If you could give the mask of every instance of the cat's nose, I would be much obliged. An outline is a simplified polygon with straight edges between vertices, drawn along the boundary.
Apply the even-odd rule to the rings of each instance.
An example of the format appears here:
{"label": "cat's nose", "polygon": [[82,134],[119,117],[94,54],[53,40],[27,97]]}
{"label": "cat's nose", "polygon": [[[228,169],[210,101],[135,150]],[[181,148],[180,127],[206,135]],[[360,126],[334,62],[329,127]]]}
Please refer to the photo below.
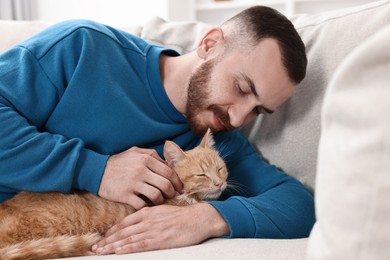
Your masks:
{"label": "cat's nose", "polygon": [[223,185],[223,184],[222,180],[221,182],[217,182],[213,184],[217,187],[219,188],[217,189],[221,189]]}
{"label": "cat's nose", "polygon": [[221,191],[221,192],[225,190],[227,186],[227,183],[223,181],[219,181],[221,182],[214,183],[215,187],[220,191]]}

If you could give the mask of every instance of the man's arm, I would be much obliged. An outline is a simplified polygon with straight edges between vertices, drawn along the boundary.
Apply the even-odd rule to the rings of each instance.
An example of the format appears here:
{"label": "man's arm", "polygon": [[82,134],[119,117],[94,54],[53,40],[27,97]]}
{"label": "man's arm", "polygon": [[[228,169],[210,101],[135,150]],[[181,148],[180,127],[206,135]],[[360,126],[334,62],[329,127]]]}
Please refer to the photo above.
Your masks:
{"label": "man's arm", "polygon": [[229,179],[233,184],[234,189],[228,189],[221,199],[221,201],[216,201],[210,202],[219,212],[227,222],[231,231],[230,237],[282,238],[295,238],[308,236],[315,220],[313,194],[307,189],[300,182],[284,173],[274,166],[267,163],[260,157],[246,139],[239,131],[214,136],[218,144],[225,144],[220,146],[220,151],[227,162],[229,170]]}
{"label": "man's arm", "polygon": [[[76,30],[78,33],[72,34],[72,28],[78,28],[76,23],[65,23],[51,29],[0,55],[0,121],[3,125],[0,129],[0,201],[4,201],[22,190],[35,191],[58,191],[67,193],[74,189],[85,190],[111,200],[127,203],[136,208],[140,208],[146,204],[137,195],[142,194],[158,205],[164,195],[170,197],[174,196],[176,190],[180,191],[181,183],[176,174],[158,158],[155,151],[146,155],[134,148],[110,157],[92,148],[94,144],[87,146],[78,134],[62,135],[64,128],[77,133],[80,128],[92,133],[95,129],[87,125],[69,124],[78,114],[66,113],[62,115],[64,107],[83,112],[84,106],[88,110],[88,104],[83,98],[81,90],[92,96],[85,87],[93,84],[81,84],[80,81],[91,79],[87,74],[84,78],[78,70],[79,79],[74,83],[73,96],[69,97],[69,80],[75,78],[75,68],[82,66],[78,63],[85,44],[83,40],[92,40],[88,44],[102,43],[101,39],[94,40],[94,36],[84,37],[95,30]],[[54,117],[63,126],[56,130],[56,124],[52,122]],[[84,59],[91,63],[96,56],[91,55]],[[92,45],[89,49],[97,49]],[[64,101],[65,94],[69,98]]]}
{"label": "man's arm", "polygon": [[67,139],[62,136],[49,133],[40,130],[51,114],[60,98],[61,93],[46,76],[39,63],[29,50],[22,47],[16,47],[1,55],[0,60],[0,120],[2,124],[0,131],[0,156],[1,160],[0,171],[1,201],[21,190],[40,191],[56,190],[57,191],[68,192],[73,188],[85,189],[96,193],[100,183],[99,173],[102,174],[108,156],[106,156],[84,148],[83,142],[78,139]]}

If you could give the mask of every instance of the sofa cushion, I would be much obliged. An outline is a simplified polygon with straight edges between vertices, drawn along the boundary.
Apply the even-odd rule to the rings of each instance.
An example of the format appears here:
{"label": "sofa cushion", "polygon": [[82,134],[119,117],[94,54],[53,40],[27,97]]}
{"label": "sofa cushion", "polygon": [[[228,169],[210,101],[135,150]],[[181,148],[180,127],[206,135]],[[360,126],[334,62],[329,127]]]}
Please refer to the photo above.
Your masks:
{"label": "sofa cushion", "polygon": [[0,42],[0,53],[8,49],[22,41],[35,34],[39,32],[51,24],[50,22],[40,21],[14,21],[0,20],[0,31],[2,36]]}
{"label": "sofa cushion", "polygon": [[190,52],[196,49],[198,43],[201,39],[203,35],[206,31],[212,27],[211,25],[200,22],[192,22],[188,21],[182,22],[169,22],[159,17],[155,17],[144,24],[143,28],[141,32],[141,37],[146,40],[155,44],[165,46],[174,49],[180,53],[183,54]]}
{"label": "sofa cushion", "polygon": [[158,260],[162,259],[177,260],[196,260],[203,259],[207,260],[212,259],[235,260],[282,260],[286,259],[291,260],[303,260],[305,257],[307,239],[295,239],[291,240],[273,239],[211,239],[202,244],[188,247],[171,249],[138,253],[123,255],[91,256],[83,257],[67,258],[67,260],[90,260],[94,259],[99,260],[123,260],[127,259],[136,260]]}
{"label": "sofa cushion", "polygon": [[341,62],[356,46],[386,25],[390,23],[390,1],[386,0],[347,9],[311,15],[298,15],[291,18],[297,30],[301,36],[306,46],[308,58],[307,76],[298,87],[293,97],[271,115],[265,115],[260,117],[251,125],[244,129],[249,136],[250,141],[254,144],[264,157],[274,164],[280,167],[287,173],[294,176],[310,187],[314,189],[316,168],[318,144],[320,136],[320,112],[324,93],[330,79]]}
{"label": "sofa cushion", "polygon": [[[47,21],[18,21],[4,20],[0,20],[0,31],[2,36],[7,36],[1,38],[0,43],[0,53],[23,41],[53,24],[53,22]],[[133,25],[127,26],[122,28],[122,29],[136,35],[140,35],[141,30],[141,26]]]}
{"label": "sofa cushion", "polygon": [[390,24],[355,50],[338,69],[325,96],[323,109],[322,124],[322,135],[320,140],[316,190],[316,207],[318,219],[309,241],[308,259],[313,260],[354,259],[390,259],[389,241],[390,231],[390,158],[390,118],[388,114],[390,110]]}

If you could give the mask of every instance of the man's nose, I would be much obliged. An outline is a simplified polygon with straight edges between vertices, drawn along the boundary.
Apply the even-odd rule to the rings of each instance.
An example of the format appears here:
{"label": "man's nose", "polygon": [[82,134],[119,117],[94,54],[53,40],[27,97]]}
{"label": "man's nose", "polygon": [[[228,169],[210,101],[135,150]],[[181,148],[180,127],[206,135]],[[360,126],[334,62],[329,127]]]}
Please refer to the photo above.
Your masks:
{"label": "man's nose", "polygon": [[237,128],[243,126],[248,120],[249,116],[253,109],[253,105],[249,103],[243,103],[230,107],[229,111],[230,123],[234,128]]}

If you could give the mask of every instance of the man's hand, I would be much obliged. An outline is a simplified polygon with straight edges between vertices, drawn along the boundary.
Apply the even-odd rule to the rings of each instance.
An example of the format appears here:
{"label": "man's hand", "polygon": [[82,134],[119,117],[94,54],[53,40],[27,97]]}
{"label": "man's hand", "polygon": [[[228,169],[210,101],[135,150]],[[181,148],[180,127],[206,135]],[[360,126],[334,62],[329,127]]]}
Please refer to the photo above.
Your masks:
{"label": "man's hand", "polygon": [[200,203],[184,207],[165,205],[144,208],[135,213],[128,216],[119,223],[107,231],[104,239],[92,247],[92,250],[99,255],[116,253],[120,254],[181,247],[198,244],[212,237],[216,237],[225,235],[229,235],[229,229],[225,221],[213,206],[207,203]]}
{"label": "man's hand", "polygon": [[99,190],[98,195],[109,200],[125,203],[137,209],[139,209],[147,205],[145,198],[155,205],[163,204],[165,198],[171,198],[175,196],[177,191],[181,191],[183,187],[182,183],[175,172],[161,159],[155,150],[133,147],[133,148],[112,156],[108,159]]}

